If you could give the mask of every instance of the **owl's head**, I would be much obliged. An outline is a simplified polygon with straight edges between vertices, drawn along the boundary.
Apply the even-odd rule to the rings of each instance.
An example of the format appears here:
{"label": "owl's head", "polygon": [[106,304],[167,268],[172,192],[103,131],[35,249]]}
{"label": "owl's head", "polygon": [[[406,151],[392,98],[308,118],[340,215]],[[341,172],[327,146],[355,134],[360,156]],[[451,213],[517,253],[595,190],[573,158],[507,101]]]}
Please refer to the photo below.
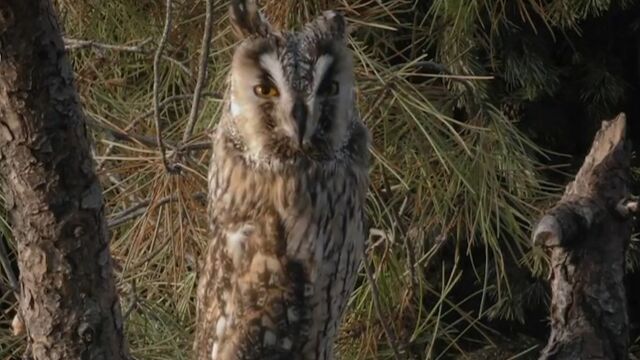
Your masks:
{"label": "owl's head", "polygon": [[301,30],[292,32],[275,30],[261,14],[255,0],[231,0],[230,17],[234,31],[242,40],[236,50],[232,61],[229,117],[249,156],[254,159],[277,160],[287,160],[302,155],[313,155],[320,158],[331,158],[348,139],[350,126],[354,116],[354,80],[351,54],[346,45],[346,26],[343,16],[329,10],[314,21],[305,25]]}

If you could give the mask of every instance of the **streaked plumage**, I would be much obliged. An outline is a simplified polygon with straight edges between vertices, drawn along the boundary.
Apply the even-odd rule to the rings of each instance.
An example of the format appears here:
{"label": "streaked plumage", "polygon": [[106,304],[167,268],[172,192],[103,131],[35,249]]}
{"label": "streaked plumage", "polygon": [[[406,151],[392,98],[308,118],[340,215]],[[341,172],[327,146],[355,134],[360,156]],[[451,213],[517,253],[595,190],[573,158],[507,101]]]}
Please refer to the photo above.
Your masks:
{"label": "streaked plumage", "polygon": [[333,342],[360,265],[365,239],[364,205],[368,183],[368,154],[369,135],[355,107],[352,60],[345,43],[345,22],[339,14],[327,12],[298,32],[276,32],[260,15],[254,0],[232,1],[231,16],[235,31],[244,38],[236,50],[232,64],[226,110],[216,130],[209,174],[209,209],[211,220],[211,239],[199,280],[196,349],[198,359],[333,359]]}

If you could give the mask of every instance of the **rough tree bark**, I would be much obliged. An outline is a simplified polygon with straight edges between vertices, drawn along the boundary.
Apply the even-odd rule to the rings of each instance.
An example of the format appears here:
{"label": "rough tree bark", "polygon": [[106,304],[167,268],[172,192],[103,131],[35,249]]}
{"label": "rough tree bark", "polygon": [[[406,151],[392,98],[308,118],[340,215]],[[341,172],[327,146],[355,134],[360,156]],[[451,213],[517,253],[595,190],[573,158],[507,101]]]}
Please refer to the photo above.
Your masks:
{"label": "rough tree bark", "polygon": [[28,343],[26,358],[54,360],[87,359],[119,360],[127,358],[120,310],[113,279],[101,187],[95,174],[82,112],[73,84],[72,69],[66,57],[57,22],[49,0],[0,0],[0,175],[3,179],[8,197],[8,208],[17,244],[20,273],[20,311],[26,328]]}
{"label": "rough tree bark", "polygon": [[630,197],[630,146],[625,137],[626,123],[624,113],[613,120],[604,122],[596,136],[591,149],[576,177],[567,187],[560,202],[542,218],[534,229],[533,238],[534,244],[548,248],[551,253],[551,285],[552,297],[550,313],[551,323],[551,336],[539,359],[628,359],[629,330],[625,292],[623,281],[625,262],[624,254],[631,234],[631,223],[628,215],[637,209],[637,202]]}

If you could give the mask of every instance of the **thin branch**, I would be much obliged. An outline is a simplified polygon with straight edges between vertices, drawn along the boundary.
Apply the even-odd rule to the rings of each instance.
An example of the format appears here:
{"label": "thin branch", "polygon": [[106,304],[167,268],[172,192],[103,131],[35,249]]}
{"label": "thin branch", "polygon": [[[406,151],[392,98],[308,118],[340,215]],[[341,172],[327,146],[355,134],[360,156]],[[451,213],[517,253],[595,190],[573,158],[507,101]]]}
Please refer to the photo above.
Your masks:
{"label": "thin branch", "polygon": [[[194,94],[180,94],[176,95],[173,95],[166,98],[159,104],[161,110],[170,103],[178,100],[182,100],[189,99],[193,98]],[[140,121],[155,114],[153,109],[152,109],[135,118],[127,127],[128,128],[132,127]],[[204,92],[199,95],[200,98],[205,97],[211,98],[217,100],[222,100],[222,96],[218,93]]]}
{"label": "thin branch", "polygon": [[[116,174],[109,172],[104,172],[107,179],[112,185],[122,193],[127,195],[126,197],[132,202],[138,202],[139,198],[136,194],[136,192],[131,192],[123,185],[125,181],[121,179],[121,174]],[[105,159],[99,159],[103,161]]]}
{"label": "thin branch", "polygon": [[[469,80],[490,80],[495,77],[489,76],[473,76],[453,74],[444,64],[437,63],[432,61],[418,61],[411,64],[409,64],[413,67],[421,68],[424,71],[431,71],[437,74],[430,74],[431,76],[436,77],[443,77],[455,81],[459,82],[465,87],[466,91],[472,94],[474,93],[474,89]],[[398,70],[407,65],[408,64],[398,64],[393,67],[394,70]]]}
{"label": "thin branch", "polygon": [[[142,201],[119,213],[111,217],[108,221],[108,227],[111,228],[122,224],[139,217],[145,214],[149,210],[148,207],[151,203],[151,199],[147,199]],[[169,203],[178,199],[175,195],[171,195],[160,199],[154,205],[154,207],[159,207]]]}
{"label": "thin branch", "polygon": [[364,259],[363,263],[365,270],[366,275],[369,282],[371,286],[372,296],[374,307],[375,310],[388,342],[392,349],[394,356],[395,360],[400,360],[401,357],[397,343],[396,336],[394,330],[388,326],[387,321],[382,314],[382,310],[380,302],[380,295],[379,290],[375,281],[370,267],[368,263],[366,253],[366,249],[364,252]]}
{"label": "thin branch", "polygon": [[200,141],[202,142],[197,142],[189,144],[182,145],[180,146],[180,150],[187,151],[195,151],[210,150],[212,146],[212,142],[210,141]]}
{"label": "thin branch", "polygon": [[[110,227],[116,226],[121,224],[133,218],[137,217],[138,211],[142,209],[145,213],[147,211],[147,207],[151,204],[151,199],[145,199],[118,213],[113,215],[109,216],[108,225]],[[156,206],[160,206],[165,203],[166,203],[175,199],[169,197],[161,199],[156,204]],[[137,214],[133,216],[132,214]]]}
{"label": "thin branch", "polygon": [[[150,147],[154,147],[158,146],[157,139],[151,136],[139,135],[130,133],[129,131],[117,129],[111,127],[103,124],[92,118],[87,115],[87,123],[93,127],[109,132],[115,139],[119,140],[123,140],[132,142],[136,142]],[[171,148],[175,148],[173,145],[169,144],[167,145]]]}
{"label": "thin branch", "polygon": [[191,70],[183,63],[176,59],[166,55],[162,55],[163,59],[168,61],[179,67],[187,76],[191,77],[192,75]]}
{"label": "thin branch", "polygon": [[[205,27],[210,31],[205,30],[201,52],[200,67],[195,92],[191,94],[181,94],[168,97],[162,100],[158,106],[159,110],[163,110],[170,103],[178,100],[193,99],[193,104],[188,125],[182,143],[179,147],[180,151],[206,150],[210,148],[208,143],[184,144],[189,141],[193,131],[201,99],[205,97],[221,100],[223,96],[217,93],[202,92],[203,86],[206,79],[206,70],[211,34],[211,4],[207,4],[207,17],[205,21]],[[153,39],[145,39],[134,45],[110,44],[91,40],[68,38],[64,38],[65,50],[77,50],[91,48],[113,51],[120,51],[148,54],[152,52],[144,47]],[[93,125],[111,133],[116,139],[137,142],[152,147],[159,147],[156,134],[155,140],[148,136],[131,134],[129,131],[140,121],[155,114],[157,109],[154,105],[154,108],[135,118],[124,130],[114,129],[93,121]],[[191,77],[191,72],[182,62],[162,54],[161,58],[174,63]],[[105,156],[112,152],[114,147],[111,143],[105,151]],[[173,145],[163,142],[163,144],[175,149],[178,145]],[[100,170],[104,164],[100,160],[97,165]],[[163,32],[163,37],[166,43],[166,37]],[[160,45],[164,46],[162,39]]]}
{"label": "thin branch", "polygon": [[[87,117],[87,123],[93,127],[109,133],[117,140],[126,141],[141,144],[149,147],[154,148],[159,146],[157,139],[152,136],[146,135],[140,135],[132,133],[126,129],[122,130],[105,125],[90,117]],[[198,142],[190,143],[180,145],[179,150],[187,151],[210,150],[212,143],[209,141],[202,141]],[[165,148],[169,148],[170,150],[174,150],[178,149],[178,145],[164,140],[163,144]],[[113,147],[111,143],[107,149],[106,149],[104,154],[98,156],[103,158],[109,155]],[[101,160],[99,165],[103,165]]]}
{"label": "thin branch", "polygon": [[[147,199],[133,205],[132,206],[113,215],[109,216],[108,223],[108,227],[111,228],[120,225],[145,214],[149,210],[149,206],[156,208],[178,200],[178,196],[174,195],[168,195],[154,202],[150,199]],[[202,201],[206,198],[206,194],[202,192],[196,192],[191,197],[195,200]]]}
{"label": "thin branch", "polygon": [[206,0],[206,15],[204,28],[204,32],[202,40],[199,67],[196,86],[194,90],[193,99],[190,115],[183,136],[182,143],[187,142],[191,137],[198,116],[200,104],[200,96],[206,79],[207,71],[207,64],[212,33],[212,27],[213,9],[212,0]]}
{"label": "thin branch", "polygon": [[[153,139],[151,143],[146,142],[151,137],[142,135],[140,138],[130,133],[130,130],[141,121],[146,118],[154,115],[154,108],[134,118],[123,130],[114,129],[103,125],[97,121],[93,120],[92,124],[102,129],[111,133],[115,138],[142,143],[149,146],[158,147],[156,139]],[[171,103],[175,101],[189,99],[193,98],[193,94],[180,94],[176,95],[170,96],[162,100],[159,106],[161,110],[162,110]],[[185,145],[181,145],[180,150],[203,150],[205,147],[201,144]],[[221,95],[217,93],[203,92],[200,96],[219,100],[223,99]],[[114,144],[109,144],[101,156],[106,157],[111,154],[114,148]],[[103,170],[104,159],[96,162],[98,170]],[[211,147],[207,144],[206,149]]]}
{"label": "thin branch", "polygon": [[[135,45],[109,44],[91,40],[67,38],[64,38],[65,48],[67,51],[86,49],[90,48],[103,50],[114,51],[130,52],[144,54],[150,54],[152,51],[143,47],[151,41],[151,38],[143,40],[139,44]],[[190,77],[192,76],[190,69],[183,63],[176,59],[166,55],[162,55],[162,58],[176,65],[186,74]]]}
{"label": "thin branch", "polygon": [[160,62],[165,45],[166,45],[171,26],[172,16],[171,8],[172,4],[172,0],[166,0],[166,11],[165,22],[162,36],[155,54],[153,64],[153,73],[154,75],[153,90],[154,109],[156,126],[156,139],[164,166],[168,173],[175,173],[179,171],[179,167],[169,164],[166,156],[165,149],[162,137],[162,131],[160,113],[159,89],[160,75]]}
{"label": "thin branch", "polygon": [[64,44],[66,50],[72,50],[88,48],[95,48],[107,50],[123,51],[128,52],[137,52],[144,53],[149,52],[143,48],[153,39],[149,38],[143,40],[136,45],[132,45],[110,44],[102,43],[91,40],[78,39],[68,38],[64,38]]}

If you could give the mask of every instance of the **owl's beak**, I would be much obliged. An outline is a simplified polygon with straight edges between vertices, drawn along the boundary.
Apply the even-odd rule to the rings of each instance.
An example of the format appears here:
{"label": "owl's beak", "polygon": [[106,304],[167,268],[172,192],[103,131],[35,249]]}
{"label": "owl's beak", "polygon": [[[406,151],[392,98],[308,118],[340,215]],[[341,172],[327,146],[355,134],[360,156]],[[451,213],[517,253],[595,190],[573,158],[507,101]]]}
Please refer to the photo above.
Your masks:
{"label": "owl's beak", "polygon": [[302,99],[296,99],[296,100],[293,106],[291,115],[296,124],[297,130],[297,142],[301,149],[305,141],[306,127],[308,111],[307,106]]}

